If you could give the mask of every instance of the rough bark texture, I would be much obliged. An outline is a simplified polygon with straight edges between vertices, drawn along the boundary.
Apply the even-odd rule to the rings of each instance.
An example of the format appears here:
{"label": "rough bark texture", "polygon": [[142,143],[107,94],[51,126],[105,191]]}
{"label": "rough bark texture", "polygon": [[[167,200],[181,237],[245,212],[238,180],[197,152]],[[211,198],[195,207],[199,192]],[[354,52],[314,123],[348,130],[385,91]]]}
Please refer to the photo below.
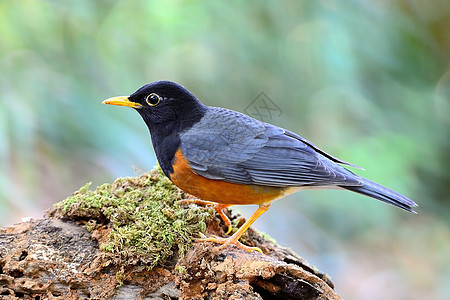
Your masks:
{"label": "rough bark texture", "polygon": [[[195,241],[189,249],[191,237],[186,237],[190,232],[179,230],[168,230],[170,226],[189,228],[202,228],[203,233],[223,236],[225,227],[222,221],[212,213],[206,218],[195,217],[206,212],[194,206],[185,207],[173,205],[176,201],[190,197],[176,189],[157,169],[140,177],[115,180],[113,184],[102,185],[94,191],[88,191],[86,186],[47,212],[46,218],[28,221],[0,229],[0,299],[193,299],[340,299],[333,289],[333,285],[327,276],[321,273],[293,252],[269,241],[250,228],[244,236],[246,245],[259,247],[265,254],[257,252],[249,253],[234,246],[218,251],[215,244]],[[129,224],[144,222],[135,217],[139,212],[153,231],[129,230]],[[150,210],[142,216],[142,212],[148,207],[161,207],[163,215]],[[244,222],[244,218],[232,217],[234,225],[241,226]],[[204,227],[193,225],[192,220],[198,223],[208,220]],[[166,242],[174,239],[185,241],[181,244]],[[109,247],[113,234],[115,239],[115,247]],[[160,245],[172,247],[169,252]],[[149,243],[157,238],[162,240],[157,243]],[[156,194],[166,196],[157,198],[151,196]],[[141,240],[146,248],[139,248]],[[164,254],[157,249],[165,249]],[[148,258],[145,253],[153,253]],[[166,230],[158,231],[159,226]],[[171,201],[164,201],[175,196]],[[199,234],[193,231],[192,236]],[[180,216],[186,218],[182,222]],[[156,226],[151,224],[165,224]]]}
{"label": "rough bark texture", "polygon": [[[175,258],[164,266],[148,270],[143,266],[125,266],[115,265],[109,256],[99,249],[99,242],[106,238],[108,233],[108,226],[104,226],[90,233],[75,221],[48,217],[43,219],[35,220],[0,229],[0,299],[78,299],[82,298],[145,299],[340,299],[326,275],[318,272],[302,259],[290,251],[267,241],[250,229],[248,237],[252,244],[261,248],[265,254],[248,253],[234,247],[218,252],[211,243],[195,243],[184,258]],[[212,227],[216,227],[220,220],[215,220]]]}

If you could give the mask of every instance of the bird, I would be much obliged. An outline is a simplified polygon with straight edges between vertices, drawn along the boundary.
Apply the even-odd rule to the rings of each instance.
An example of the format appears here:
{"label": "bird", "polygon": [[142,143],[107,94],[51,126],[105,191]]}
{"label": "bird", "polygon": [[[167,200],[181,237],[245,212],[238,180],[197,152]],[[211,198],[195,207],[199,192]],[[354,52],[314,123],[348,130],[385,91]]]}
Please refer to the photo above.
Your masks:
{"label": "bird", "polygon": [[242,113],[228,109],[204,105],[199,99],[181,85],[171,81],[156,81],[143,86],[130,95],[108,98],[101,103],[134,108],[139,113],[149,130],[154,150],[159,164],[164,174],[179,188],[197,198],[186,201],[183,203],[212,204],[228,228],[227,236],[232,230],[231,222],[222,210],[232,205],[258,205],[257,209],[235,233],[229,237],[210,236],[199,240],[219,244],[220,251],[231,245],[235,245],[248,252],[261,251],[258,247],[250,247],[239,242],[241,236],[271,205],[276,200],[304,189],[344,189],[376,199],[413,213],[417,204],[410,199],[392,190],[360,176],[347,169],[349,167],[360,167],[339,159],[321,150],[312,143],[295,133],[277,126],[260,121]]}

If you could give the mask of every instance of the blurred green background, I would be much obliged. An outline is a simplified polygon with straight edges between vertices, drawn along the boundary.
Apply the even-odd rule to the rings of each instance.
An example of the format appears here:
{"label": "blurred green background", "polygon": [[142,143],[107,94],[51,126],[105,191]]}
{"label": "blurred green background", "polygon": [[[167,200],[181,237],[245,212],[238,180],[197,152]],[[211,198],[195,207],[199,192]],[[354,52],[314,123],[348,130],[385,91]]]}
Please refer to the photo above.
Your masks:
{"label": "blurred green background", "polygon": [[[89,180],[96,185],[151,169],[156,161],[146,126],[134,110],[101,105],[103,98],[130,94],[143,84],[158,80],[173,80],[185,86],[206,104],[242,111],[263,91],[283,112],[267,121],[294,131],[332,154],[367,169],[353,171],[407,195],[419,204],[418,216],[353,193],[341,191],[304,191],[277,202],[256,222],[255,227],[271,235],[281,244],[292,248],[321,270],[331,275],[339,293],[346,299],[450,299],[450,279],[450,6],[448,1],[393,0],[364,1],[81,1],[31,1],[1,0],[0,9],[0,226],[11,224],[27,216],[39,217],[54,203],[65,198]],[[247,218],[257,207],[237,207]]]}

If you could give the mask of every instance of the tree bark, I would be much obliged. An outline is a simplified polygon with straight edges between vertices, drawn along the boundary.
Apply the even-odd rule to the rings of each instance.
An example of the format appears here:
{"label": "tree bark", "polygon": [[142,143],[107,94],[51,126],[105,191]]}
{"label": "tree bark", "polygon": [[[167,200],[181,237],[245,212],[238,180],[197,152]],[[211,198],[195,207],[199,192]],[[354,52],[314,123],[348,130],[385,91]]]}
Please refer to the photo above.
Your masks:
{"label": "tree bark", "polygon": [[[100,215],[88,216],[83,210],[83,218],[62,216],[57,209],[51,209],[43,219],[31,220],[0,229],[0,299],[171,299],[340,299],[327,275],[321,273],[293,252],[269,241],[250,228],[246,236],[246,244],[259,247],[265,254],[247,252],[234,246],[218,251],[213,243],[195,242],[182,258],[178,253],[151,269],[144,262],[132,263],[132,257],[127,261],[114,259],[114,255],[103,250],[101,245],[107,241],[112,224]],[[207,226],[208,233],[219,235],[224,234],[220,219],[216,216]],[[97,224],[89,231],[84,228],[93,222]]]}

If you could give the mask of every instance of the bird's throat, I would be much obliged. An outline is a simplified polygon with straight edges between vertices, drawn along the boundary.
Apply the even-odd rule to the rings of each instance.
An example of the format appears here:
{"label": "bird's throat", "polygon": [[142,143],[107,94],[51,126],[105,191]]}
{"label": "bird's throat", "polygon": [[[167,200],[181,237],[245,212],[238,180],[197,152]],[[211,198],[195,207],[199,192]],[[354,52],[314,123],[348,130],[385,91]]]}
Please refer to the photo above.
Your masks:
{"label": "bird's throat", "polygon": [[150,125],[149,128],[152,142],[158,162],[162,170],[166,176],[170,177],[169,174],[173,172],[172,162],[174,161],[175,154],[178,149],[180,145],[180,141],[179,134],[167,127],[161,128],[160,124],[157,125],[150,128]]}

